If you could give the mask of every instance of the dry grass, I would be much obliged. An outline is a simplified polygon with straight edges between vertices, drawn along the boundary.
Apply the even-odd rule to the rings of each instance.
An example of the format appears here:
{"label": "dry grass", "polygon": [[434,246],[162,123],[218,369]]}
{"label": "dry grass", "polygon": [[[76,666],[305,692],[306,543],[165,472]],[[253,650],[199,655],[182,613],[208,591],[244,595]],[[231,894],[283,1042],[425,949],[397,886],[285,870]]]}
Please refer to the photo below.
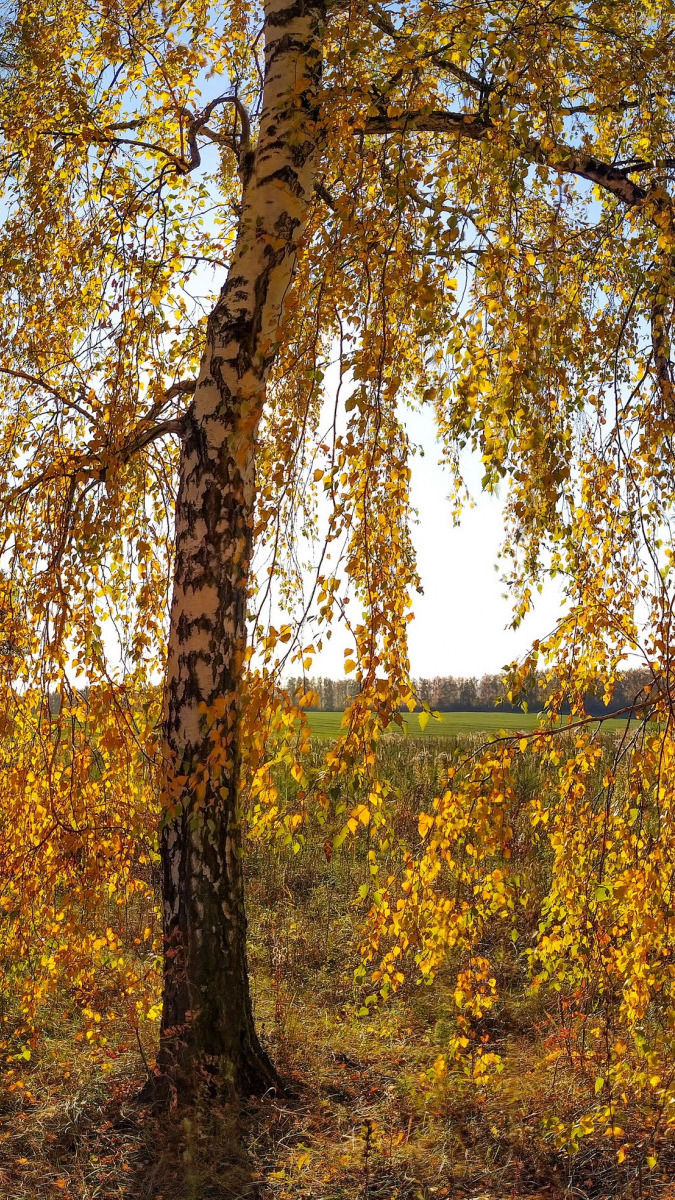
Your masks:
{"label": "dry grass", "polygon": [[[346,845],[327,862],[319,832],[295,857],[273,848],[255,850],[249,861],[250,954],[258,1027],[287,1084],[286,1096],[267,1096],[237,1108],[214,1108],[157,1118],[139,1108],[136,1097],[145,1075],[138,1050],[129,1045],[105,1080],[55,1011],[42,1053],[30,1067],[27,1090],[0,1085],[0,1200],[112,1200],[431,1200],[436,1197],[527,1198],[675,1197],[675,1149],[661,1143],[657,1169],[647,1172],[637,1113],[632,1150],[621,1165],[609,1139],[589,1138],[574,1158],[554,1148],[544,1129],[545,1116],[573,1117],[587,1109],[592,1082],[547,1055],[556,1011],[526,989],[512,946],[504,949],[501,1005],[490,1030],[506,1065],[490,1089],[483,1092],[459,1073],[435,1080],[431,1069],[447,1038],[448,979],[428,989],[409,982],[388,1006],[360,1018],[352,977],[362,913],[353,899],[367,871],[364,853]],[[400,813],[403,825],[412,819],[416,789],[427,794],[442,766],[441,748],[427,754],[418,744],[408,762],[409,811]]]}
{"label": "dry grass", "polygon": [[573,1159],[551,1149],[541,1125],[545,1113],[571,1114],[584,1107],[575,1080],[547,1067],[538,1030],[509,1038],[505,1070],[494,1089],[483,1095],[460,1077],[426,1085],[422,1077],[439,1050],[431,992],[395,1004],[368,1020],[356,1020],[339,1007],[312,1006],[310,994],[297,990],[279,1007],[277,985],[270,979],[260,989],[260,1012],[277,1031],[268,1041],[288,1084],[288,1094],[253,1100],[236,1111],[227,1108],[156,1118],[138,1108],[134,1097],[143,1079],[140,1063],[129,1056],[105,1084],[81,1061],[79,1074],[65,1080],[47,1054],[31,1076],[32,1102],[5,1094],[0,1152],[0,1194],[4,1200],[123,1198],[130,1200],[420,1200],[436,1197],[517,1198],[672,1196],[673,1162],[661,1156],[661,1174],[641,1177],[634,1164],[618,1165],[613,1148],[592,1142]]}

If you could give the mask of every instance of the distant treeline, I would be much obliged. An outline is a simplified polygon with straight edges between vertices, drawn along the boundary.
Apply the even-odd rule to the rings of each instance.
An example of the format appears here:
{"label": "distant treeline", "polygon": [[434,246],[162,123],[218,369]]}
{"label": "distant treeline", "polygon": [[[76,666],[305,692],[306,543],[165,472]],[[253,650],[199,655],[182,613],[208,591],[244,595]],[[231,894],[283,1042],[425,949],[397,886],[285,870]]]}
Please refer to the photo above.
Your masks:
{"label": "distant treeline", "polygon": [[[506,696],[507,687],[503,676],[493,674],[467,678],[449,676],[414,680],[417,696],[434,710],[444,712],[488,712],[498,708],[507,712],[520,712],[524,701],[530,711],[541,711],[545,706],[549,687],[542,673],[532,677],[531,685],[519,695],[517,702],[511,703]],[[323,677],[290,679],[288,683],[291,691],[301,695],[314,690],[320,703],[313,707],[321,711],[342,711],[358,691],[358,683],[353,679],[335,680]],[[590,694],[585,697],[586,709],[590,715],[601,715],[627,707],[632,704],[650,678],[649,672],[638,668],[621,673],[616,682],[610,703],[606,706],[600,696]]]}

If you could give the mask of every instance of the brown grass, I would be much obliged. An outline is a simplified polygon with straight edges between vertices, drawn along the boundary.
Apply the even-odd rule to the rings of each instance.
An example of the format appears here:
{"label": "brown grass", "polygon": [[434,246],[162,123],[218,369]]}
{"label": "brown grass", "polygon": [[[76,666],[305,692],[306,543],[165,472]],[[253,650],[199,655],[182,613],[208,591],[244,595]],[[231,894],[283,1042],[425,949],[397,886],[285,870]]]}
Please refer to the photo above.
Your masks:
{"label": "brown grass", "polygon": [[[0,1200],[123,1200],[428,1200],[445,1197],[599,1200],[603,1197],[675,1197],[675,1150],[661,1141],[656,1170],[645,1167],[647,1148],[636,1112],[627,1159],[620,1164],[610,1138],[590,1137],[575,1156],[554,1147],[545,1127],[546,1116],[572,1118],[588,1109],[593,1080],[548,1052],[557,1028],[555,1004],[529,990],[511,945],[502,950],[503,997],[489,1032],[503,1056],[504,1070],[485,1091],[458,1072],[435,1079],[432,1067],[447,1040],[450,976],[427,989],[411,979],[391,1002],[362,1018],[352,976],[363,913],[353,899],[368,870],[362,850],[346,844],[327,863],[319,830],[296,856],[273,847],[255,849],[249,859],[250,957],[258,1027],[287,1084],[286,1096],[269,1095],[236,1108],[215,1106],[158,1118],[138,1107],[137,1095],[145,1074],[138,1049],[129,1044],[105,1079],[57,1009],[51,1015],[51,1028],[20,1089],[9,1075],[0,1086]],[[409,761],[409,807],[403,806],[400,822],[411,824],[416,794],[435,786],[442,746],[427,755],[418,742]]]}

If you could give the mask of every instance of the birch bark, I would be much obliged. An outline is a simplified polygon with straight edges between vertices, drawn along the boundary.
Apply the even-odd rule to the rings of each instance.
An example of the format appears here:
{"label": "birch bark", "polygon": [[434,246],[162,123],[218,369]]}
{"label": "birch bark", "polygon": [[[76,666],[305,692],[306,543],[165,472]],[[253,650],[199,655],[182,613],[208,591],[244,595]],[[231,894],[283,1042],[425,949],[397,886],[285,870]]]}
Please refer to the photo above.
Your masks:
{"label": "birch bark", "polygon": [[208,323],[207,344],[183,442],[176,510],[176,555],[166,687],[164,816],[161,837],[164,937],[164,993],[158,1064],[161,1076],[180,1095],[192,1094],[201,1083],[244,1091],[263,1090],[276,1082],[275,1072],[259,1043],[254,1026],[248,979],[238,799],[240,691],[246,639],[245,623],[255,490],[254,461],[256,436],[264,404],[267,377],[276,353],[284,296],[289,287],[314,185],[319,137],[318,92],[321,68],[323,0],[267,0],[265,11],[265,70],[262,113],[257,144],[241,152],[242,210],[238,236],[226,282]]}

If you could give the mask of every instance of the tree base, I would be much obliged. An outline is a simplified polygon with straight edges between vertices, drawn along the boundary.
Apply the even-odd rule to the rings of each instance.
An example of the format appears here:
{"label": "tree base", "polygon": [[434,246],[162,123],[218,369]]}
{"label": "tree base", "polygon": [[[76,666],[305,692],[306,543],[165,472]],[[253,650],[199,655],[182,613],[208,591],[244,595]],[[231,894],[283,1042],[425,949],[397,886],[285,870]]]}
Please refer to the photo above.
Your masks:
{"label": "tree base", "polygon": [[219,1069],[214,1069],[213,1062],[196,1056],[187,1061],[162,1065],[160,1054],[157,1068],[149,1076],[137,1096],[139,1105],[157,1112],[181,1105],[193,1106],[201,1101],[207,1102],[266,1095],[271,1092],[284,1095],[286,1090],[279,1075],[265,1051],[259,1045],[236,1064],[220,1064]]}

